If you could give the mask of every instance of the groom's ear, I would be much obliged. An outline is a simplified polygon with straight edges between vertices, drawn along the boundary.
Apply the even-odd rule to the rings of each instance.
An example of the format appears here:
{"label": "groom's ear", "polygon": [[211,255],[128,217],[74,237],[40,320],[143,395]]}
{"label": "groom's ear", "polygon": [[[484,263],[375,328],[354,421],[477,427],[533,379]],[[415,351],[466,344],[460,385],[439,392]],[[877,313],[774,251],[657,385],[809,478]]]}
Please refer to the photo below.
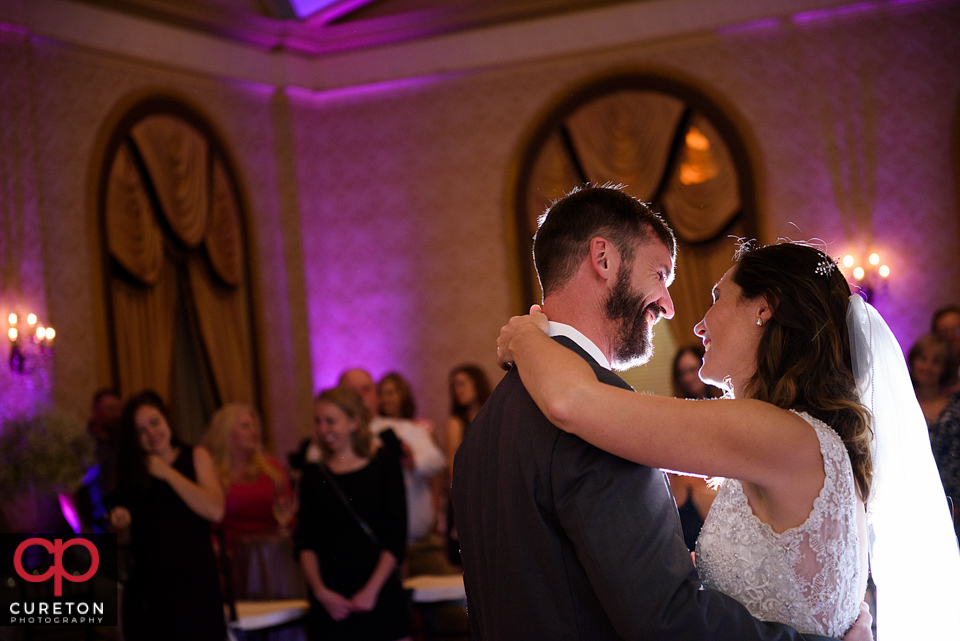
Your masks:
{"label": "groom's ear", "polygon": [[606,281],[616,277],[619,264],[619,253],[611,242],[601,237],[596,237],[590,240],[590,251],[589,256],[590,266],[600,279]]}

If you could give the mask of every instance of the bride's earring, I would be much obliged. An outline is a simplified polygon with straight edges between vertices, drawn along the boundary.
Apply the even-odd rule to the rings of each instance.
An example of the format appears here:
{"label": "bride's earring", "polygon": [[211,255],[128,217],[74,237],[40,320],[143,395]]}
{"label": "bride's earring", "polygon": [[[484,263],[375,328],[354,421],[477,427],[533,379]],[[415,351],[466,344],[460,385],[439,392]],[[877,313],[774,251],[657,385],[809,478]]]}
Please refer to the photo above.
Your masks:
{"label": "bride's earring", "polygon": [[763,324],[763,322],[761,318],[759,317],[756,318],[756,323],[758,326],[762,326]]}

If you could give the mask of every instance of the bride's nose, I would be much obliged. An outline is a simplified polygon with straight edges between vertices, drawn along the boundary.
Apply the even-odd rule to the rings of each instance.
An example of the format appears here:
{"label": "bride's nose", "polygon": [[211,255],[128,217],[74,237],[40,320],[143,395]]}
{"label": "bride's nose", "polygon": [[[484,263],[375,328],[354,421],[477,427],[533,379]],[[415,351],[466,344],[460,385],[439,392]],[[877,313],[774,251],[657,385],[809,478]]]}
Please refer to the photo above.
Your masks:
{"label": "bride's nose", "polygon": [[694,328],[695,335],[702,338],[706,334],[706,330],[703,319],[697,323],[697,324]]}

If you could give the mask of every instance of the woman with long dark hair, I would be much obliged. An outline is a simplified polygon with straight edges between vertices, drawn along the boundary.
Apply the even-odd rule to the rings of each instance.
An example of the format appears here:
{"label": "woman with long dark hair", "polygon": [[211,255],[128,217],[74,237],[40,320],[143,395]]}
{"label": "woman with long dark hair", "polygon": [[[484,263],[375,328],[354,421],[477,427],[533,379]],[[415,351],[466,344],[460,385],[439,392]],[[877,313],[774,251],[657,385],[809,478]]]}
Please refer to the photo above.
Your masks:
{"label": "woman with long dark hair", "polygon": [[[695,329],[706,350],[700,377],[726,389],[729,398],[707,403],[636,394],[600,383],[584,360],[546,337],[546,319],[535,306],[530,317],[516,317],[500,332],[500,361],[517,363],[524,386],[551,422],[600,448],[640,464],[725,478],[697,543],[697,564],[702,582],[739,600],[758,618],[786,623],[800,631],[840,637],[856,619],[866,589],[868,541],[873,540],[871,569],[877,586],[879,635],[883,638],[947,638],[960,626],[955,607],[960,558],[930,452],[923,416],[912,392],[900,347],[881,317],[858,296],[854,296],[832,258],[810,246],[786,243],[744,252],[713,289],[713,305]],[[868,537],[865,504],[869,498],[873,530]],[[917,616],[921,611],[936,611],[937,617]]]}
{"label": "woman with long dark hair", "polygon": [[[451,370],[449,378],[449,391],[451,402],[451,411],[445,429],[446,440],[447,476],[445,487],[450,488],[454,458],[467,430],[481,408],[491,394],[491,387],[487,376],[479,366],[472,364],[462,364]],[[446,535],[447,555],[450,562],[454,564],[460,564],[459,542],[452,502],[448,496],[446,500]]]}
{"label": "woman with long dark hair", "polygon": [[153,392],[142,392],[126,402],[122,413],[118,441],[116,507],[110,512],[111,524],[116,529],[130,528],[130,546],[133,564],[124,594],[122,615],[124,636],[128,641],[166,641],[170,639],[205,641],[225,639],[226,633],[219,577],[210,536],[210,523],[220,522],[224,513],[224,499],[212,459],[205,448],[188,446],[176,438],[170,425],[168,412],[162,400]]}
{"label": "woman with long dark hair", "polygon": [[487,376],[479,366],[471,364],[463,364],[456,367],[450,372],[449,381],[449,390],[451,402],[451,411],[446,426],[446,448],[448,469],[452,469],[453,459],[466,431],[476,415],[491,393],[491,387]]}

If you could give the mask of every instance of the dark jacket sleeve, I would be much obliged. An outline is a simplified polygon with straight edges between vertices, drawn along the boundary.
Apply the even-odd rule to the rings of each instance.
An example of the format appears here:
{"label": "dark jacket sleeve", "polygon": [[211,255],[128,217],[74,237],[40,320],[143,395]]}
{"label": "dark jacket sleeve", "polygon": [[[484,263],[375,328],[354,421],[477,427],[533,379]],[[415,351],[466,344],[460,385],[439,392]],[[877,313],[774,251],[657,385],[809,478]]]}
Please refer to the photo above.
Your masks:
{"label": "dark jacket sleeve", "polygon": [[379,520],[376,533],[385,549],[391,552],[396,558],[399,563],[403,561],[406,549],[407,527],[407,509],[404,479],[401,466],[397,457],[381,450],[377,456],[377,462],[380,467],[378,478],[380,483],[380,494],[383,500],[384,509]]}
{"label": "dark jacket sleeve", "polygon": [[802,635],[785,625],[758,621],[734,599],[715,591],[701,589],[697,574],[677,527],[676,510],[661,470],[636,465],[602,451],[569,434],[562,434],[555,445],[551,476],[558,522],[568,536],[600,602],[617,632],[624,639],[662,640],[691,639],[740,641],[822,639],[818,636]]}

